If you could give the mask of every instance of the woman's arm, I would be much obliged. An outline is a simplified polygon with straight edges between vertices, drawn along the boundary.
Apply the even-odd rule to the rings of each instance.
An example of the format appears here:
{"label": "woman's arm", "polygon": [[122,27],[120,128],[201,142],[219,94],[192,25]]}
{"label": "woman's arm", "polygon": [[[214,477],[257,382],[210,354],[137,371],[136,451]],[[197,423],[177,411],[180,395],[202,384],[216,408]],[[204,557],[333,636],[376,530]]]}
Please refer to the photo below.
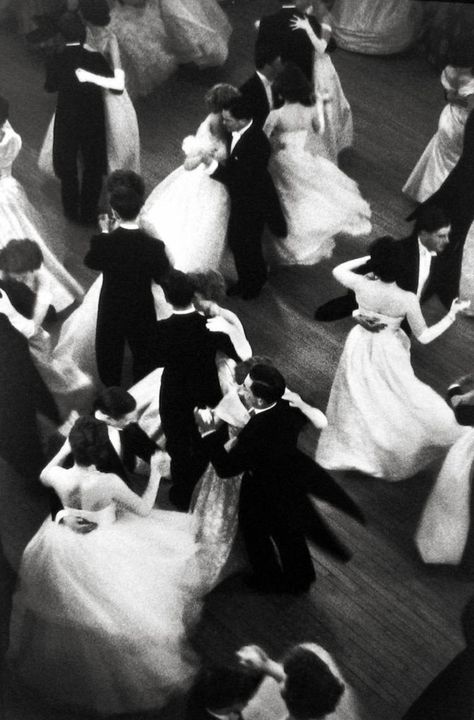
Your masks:
{"label": "woman's arm", "polygon": [[232,343],[237,354],[241,360],[248,360],[252,355],[252,349],[247,339],[242,325],[236,315],[230,311],[218,306],[218,314],[207,321],[207,328],[213,332],[222,332],[229,336]]}
{"label": "woman's arm", "polygon": [[71,454],[71,448],[68,438],[66,440],[60,449],[45,467],[40,474],[40,480],[44,486],[54,487],[57,480],[62,478],[67,471],[62,466],[67,457]]}
{"label": "woman's arm", "polygon": [[326,416],[318,409],[302,400],[301,396],[295,392],[292,391],[287,388],[282,399],[288,401],[291,407],[298,408],[308,419],[316,429],[322,429],[328,426],[328,422]]}
{"label": "woman's arm", "polygon": [[35,334],[36,330],[35,320],[26,318],[13,307],[5,291],[0,289],[0,313],[6,315],[12,326],[26,338],[29,339]]}
{"label": "woman's arm", "polygon": [[281,664],[271,660],[263,649],[256,645],[250,645],[240,648],[236,653],[240,664],[251,669],[263,672],[272,677],[278,682],[282,682],[286,676]]}
{"label": "woman's arm", "polygon": [[418,341],[423,344],[427,344],[433,341],[448,329],[454,322],[459,311],[464,309],[469,306],[469,301],[464,301],[454,300],[449,311],[440,321],[429,327],[427,326],[423,316],[418,298],[412,293],[407,293],[409,297],[406,313],[407,320],[413,333]]}
{"label": "woman's arm", "polygon": [[365,264],[370,260],[370,256],[366,256],[347,261],[335,267],[332,272],[333,275],[336,280],[343,285],[354,290],[359,287],[364,278],[360,274],[353,272],[353,270]]}
{"label": "woman's arm", "polygon": [[161,453],[157,452],[151,457],[150,464],[151,469],[149,481],[144,493],[141,497],[130,490],[121,479],[116,476],[111,476],[112,490],[113,499],[127,509],[136,514],[144,517],[149,515],[155,503],[161,477],[160,470]]}
{"label": "woman's arm", "polygon": [[122,92],[125,88],[125,75],[123,70],[119,68],[114,69],[114,77],[107,77],[95,74],[81,68],[78,68],[75,72],[77,78],[80,83],[89,82],[106,89]]}
{"label": "woman's arm", "polygon": [[312,27],[308,17],[302,18],[296,15],[291,18],[290,23],[292,30],[297,30],[301,29],[305,31],[317,54],[323,54],[327,47],[328,41],[330,38],[331,30],[330,26],[324,26],[324,30],[326,33],[329,28],[329,37],[322,39],[317,36]]}

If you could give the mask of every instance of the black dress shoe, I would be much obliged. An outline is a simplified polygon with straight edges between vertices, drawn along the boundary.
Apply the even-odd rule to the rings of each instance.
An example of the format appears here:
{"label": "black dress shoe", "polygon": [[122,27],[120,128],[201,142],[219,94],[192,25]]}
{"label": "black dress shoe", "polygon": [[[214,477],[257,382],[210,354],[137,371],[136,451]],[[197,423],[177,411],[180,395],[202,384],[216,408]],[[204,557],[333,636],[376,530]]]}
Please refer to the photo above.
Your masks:
{"label": "black dress shoe", "polygon": [[242,290],[240,283],[235,283],[237,284],[232,285],[227,289],[226,294],[227,296],[232,297],[238,296],[241,294]]}

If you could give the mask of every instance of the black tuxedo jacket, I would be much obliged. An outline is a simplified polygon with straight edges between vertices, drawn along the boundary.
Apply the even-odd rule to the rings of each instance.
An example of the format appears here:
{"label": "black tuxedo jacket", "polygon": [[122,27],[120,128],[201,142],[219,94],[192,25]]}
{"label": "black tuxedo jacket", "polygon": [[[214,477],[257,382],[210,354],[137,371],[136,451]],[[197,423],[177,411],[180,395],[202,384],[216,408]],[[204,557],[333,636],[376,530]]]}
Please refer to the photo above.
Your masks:
{"label": "black tuxedo jacket", "polygon": [[[231,213],[239,217],[239,237],[245,242],[246,236],[246,227],[256,225],[263,220],[267,222],[271,230],[278,236],[286,236],[286,225],[275,188],[267,168],[271,152],[270,142],[261,128],[257,124],[253,123],[241,137],[230,154],[226,163],[219,165],[212,175],[213,178],[225,184],[229,192],[231,204]],[[231,245],[239,238],[229,238]],[[230,137],[228,141],[230,146]]]}
{"label": "black tuxedo jacket", "polygon": [[84,260],[86,267],[103,272],[103,282],[99,304],[99,312],[112,320],[119,317],[123,321],[133,322],[138,318],[142,320],[155,320],[154,302],[151,287],[152,280],[161,284],[170,267],[163,242],[148,235],[140,229],[125,229],[120,227],[108,234],[104,233],[92,237],[89,251]]}
{"label": "black tuxedo jacket", "polygon": [[[296,15],[303,17],[302,13],[298,12],[293,6],[289,8],[282,8],[279,12],[261,18],[256,42],[274,48],[280,55],[283,62],[294,62],[304,73],[312,83],[313,73],[314,47],[304,30],[292,30],[290,24],[291,18]],[[316,35],[321,38],[321,26],[314,16],[307,16]],[[331,51],[337,46],[332,38],[328,44],[327,50]]]}
{"label": "black tuxedo jacket", "polygon": [[107,169],[107,161],[103,93],[102,88],[88,82],[80,83],[75,76],[76,69],[81,68],[102,76],[112,77],[113,73],[105,59],[99,52],[85,50],[81,45],[67,46],[52,57],[47,66],[45,87],[46,92],[58,92],[54,129],[53,152],[53,163],[56,174],[61,178],[64,168],[64,147],[79,146],[84,142],[94,142],[94,153],[96,165],[105,173]]}
{"label": "black tuxedo jacket", "polygon": [[164,368],[160,390],[160,411],[176,413],[179,408],[215,406],[222,397],[215,361],[218,349],[235,360],[239,359],[231,342],[227,335],[209,331],[206,326],[206,318],[197,312],[183,314],[174,314],[168,318],[160,321],[156,325],[154,365]]}
{"label": "black tuxedo jacket", "polygon": [[262,128],[271,109],[268,100],[267,94],[264,86],[260,78],[256,72],[239,88],[241,93],[249,102],[253,110],[253,119],[254,123],[257,127]]}

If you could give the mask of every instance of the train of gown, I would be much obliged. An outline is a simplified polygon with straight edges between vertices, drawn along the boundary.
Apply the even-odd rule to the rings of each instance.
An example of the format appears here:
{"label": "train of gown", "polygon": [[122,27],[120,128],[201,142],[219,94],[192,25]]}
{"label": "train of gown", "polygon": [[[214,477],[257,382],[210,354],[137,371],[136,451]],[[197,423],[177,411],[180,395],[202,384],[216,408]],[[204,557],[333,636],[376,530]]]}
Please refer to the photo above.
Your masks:
{"label": "train of gown", "polygon": [[112,503],[102,510],[94,512],[74,511],[99,524],[90,534],[80,535],[54,522],[48,517],[25,549],[19,573],[19,588],[14,599],[12,634],[9,658],[14,671],[43,697],[51,702],[111,714],[161,708],[174,693],[186,691],[194,675],[195,661],[185,635],[199,615],[202,591],[196,561],[191,517],[183,513],[155,510],[145,518],[126,512],[119,514]]}
{"label": "train of gown", "polygon": [[186,0],[161,0],[160,4],[162,17],[171,49],[180,64],[195,63],[199,68],[221,66],[227,60],[229,39],[232,32],[232,27],[226,15],[215,0],[199,0],[199,2],[190,2]]}
{"label": "train of gown", "polygon": [[411,0],[359,0],[355,4],[354,0],[336,0],[331,7],[334,36],[338,45],[346,50],[362,53],[383,55],[400,52],[410,46],[415,39],[418,28],[419,11],[415,3]]}
{"label": "train of gown", "polygon": [[133,6],[116,2],[112,8],[110,27],[115,34],[119,44],[121,58],[124,66],[127,87],[132,97],[147,95],[164,82],[174,73],[178,66],[178,62],[171,49],[165,26],[163,21],[159,2],[155,0],[147,0],[142,7]]}
{"label": "train of gown", "polygon": [[84,292],[82,288],[66,270],[44,242],[42,235],[47,236],[47,228],[39,212],[33,207],[20,183],[14,179],[11,173],[12,165],[21,149],[21,139],[7,121],[3,127],[4,135],[0,142],[0,248],[5,246],[11,239],[20,239],[27,238],[36,242],[42,250],[44,261],[44,267],[48,276],[54,307],[60,311],[71,305],[74,300],[82,298]]}
{"label": "train of gown", "polygon": [[[313,264],[331,255],[335,245],[335,237],[342,233],[352,236],[364,236],[371,232],[371,212],[369,204],[363,199],[355,182],[341,171],[335,164],[321,155],[324,151],[324,139],[311,130],[311,117],[314,108],[297,105],[284,106],[271,112],[264,129],[268,133],[274,123],[280,126],[269,165],[269,170],[276,188],[286,218],[288,230],[287,237],[282,239],[275,238],[270,249],[279,264]],[[320,154],[314,154],[306,149],[310,136],[323,147]]]}
{"label": "train of gown", "polygon": [[[464,129],[469,112],[468,108],[449,102],[442,111],[439,120],[437,131],[428,144],[412,171],[403,188],[403,192],[416,201],[423,202],[437,191],[458,161],[462,150],[464,135]],[[442,73],[441,82],[446,92],[455,91],[462,98],[474,92],[474,80],[470,72],[466,72],[449,65]]]}
{"label": "train of gown", "polygon": [[306,149],[317,154],[325,147],[327,158],[337,164],[338,154],[343,150],[349,148],[353,145],[353,121],[351,107],[345,95],[337,72],[328,53],[315,53],[314,70],[314,81],[315,93],[329,98],[324,106],[325,126],[321,142],[314,133],[308,134]]}
{"label": "train of gown", "polygon": [[424,562],[457,565],[461,562],[465,549],[471,523],[471,500],[474,451],[474,429],[468,429],[465,433],[451,448],[425,505],[415,537],[415,543]]}
{"label": "train of gown", "polygon": [[358,325],[350,331],[334,378],[326,413],[328,425],[321,433],[315,459],[323,467],[330,470],[353,470],[375,477],[394,481],[410,478],[443,454],[464,433],[464,428],[457,423],[453,411],[435,391],[415,376],[410,360],[410,340],[400,327],[401,319],[363,310],[365,314],[380,318],[387,326],[378,333],[370,332]]}

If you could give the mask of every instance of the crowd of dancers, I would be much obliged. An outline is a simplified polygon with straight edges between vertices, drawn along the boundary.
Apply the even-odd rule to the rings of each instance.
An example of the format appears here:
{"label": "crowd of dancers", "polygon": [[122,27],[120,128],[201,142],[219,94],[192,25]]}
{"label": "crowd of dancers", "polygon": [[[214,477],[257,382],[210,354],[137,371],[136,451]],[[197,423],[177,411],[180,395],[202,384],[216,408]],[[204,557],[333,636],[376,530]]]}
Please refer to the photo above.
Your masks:
{"label": "crowd of dancers", "polygon": [[[339,235],[366,238],[372,231],[370,205],[337,162],[353,143],[352,112],[331,59],[335,35],[340,45],[376,53],[382,20],[400,29],[387,53],[401,50],[412,40],[415,26],[412,3],[391,4],[390,21],[382,11],[363,42],[358,15],[336,0],[332,18],[324,3],[301,0],[259,20],[255,45],[255,73],[239,88],[220,82],[204,94],[208,113],[193,136],[183,139],[184,162],[145,197],[137,117],[132,98],[150,93],[184,62],[203,67],[223,64],[232,27],[215,0],[107,3],[101,0],[80,0],[60,7],[54,25],[63,42],[47,60],[45,90],[57,94],[56,109],[39,154],[40,171],[59,178],[62,212],[71,223],[97,227],[83,263],[100,274],[85,294],[48,248],[44,223],[11,172],[22,141],[9,122],[9,102],[0,97],[0,349],[3,363],[0,451],[3,472],[13,479],[39,480],[49,491],[51,513],[24,550],[14,599],[8,663],[14,673],[51,703],[109,714],[156,710],[190,689],[188,719],[211,717],[283,718],[358,717],[356,698],[327,651],[311,642],[294,647],[280,664],[255,645],[240,649],[234,667],[200,669],[189,640],[207,593],[232,571],[248,569],[246,584],[258,593],[307,593],[316,577],[307,539],[344,562],[351,554],[310,499],[315,495],[364,524],[364,514],[328,471],[347,469],[387,481],[404,480],[445,459],[424,509],[414,540],[424,562],[459,565],[473,572],[470,499],[473,436],[474,377],[453,378],[447,401],[415,376],[410,359],[410,337],[427,344],[447,330],[474,299],[474,185],[472,178],[474,83],[468,56],[453,58],[441,74],[447,100],[437,131],[403,188],[418,203],[411,235],[401,240],[386,236],[373,240],[364,256],[338,264],[332,275],[348,292],[315,310],[319,323],[353,315],[355,322],[338,363],[325,415],[292,391],[270,358],[254,356],[240,319],[224,305],[226,295],[252,302],[266,286],[269,265],[313,264],[331,256]],[[298,435],[308,422],[321,432],[313,459],[297,448]],[[428,327],[420,305],[436,294],[447,313]],[[175,510],[154,508],[161,478],[170,480],[169,500]],[[56,343],[45,327],[74,302],[78,305],[62,324]],[[220,270],[232,260],[235,272],[227,288]],[[49,451],[45,457],[45,424],[38,425],[38,413],[48,419]],[[131,385],[125,359],[127,345],[132,357]],[[408,718],[430,717],[415,706]]]}

